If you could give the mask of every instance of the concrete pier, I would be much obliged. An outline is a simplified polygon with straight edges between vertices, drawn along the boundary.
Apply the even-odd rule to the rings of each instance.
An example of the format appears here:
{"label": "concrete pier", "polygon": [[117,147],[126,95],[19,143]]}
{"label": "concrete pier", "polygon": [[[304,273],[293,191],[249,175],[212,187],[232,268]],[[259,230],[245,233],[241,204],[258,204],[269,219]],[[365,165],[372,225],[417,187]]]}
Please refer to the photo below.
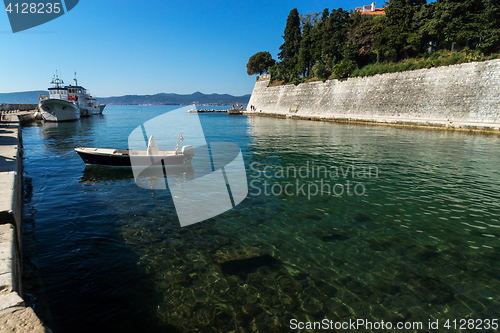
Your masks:
{"label": "concrete pier", "polygon": [[191,109],[193,110],[189,110],[188,113],[211,113],[224,112],[228,111],[226,109],[222,110],[214,109],[201,109],[195,110],[197,109]]}
{"label": "concrete pier", "polygon": [[0,104],[0,111],[7,111],[5,112],[12,111],[27,111],[34,110],[36,109],[38,105],[36,104]]}
{"label": "concrete pier", "polygon": [[32,309],[26,306],[22,297],[23,293],[22,282],[22,174],[22,141],[19,117],[14,114],[3,114],[0,123],[0,251],[0,332],[51,332],[38,318]]}

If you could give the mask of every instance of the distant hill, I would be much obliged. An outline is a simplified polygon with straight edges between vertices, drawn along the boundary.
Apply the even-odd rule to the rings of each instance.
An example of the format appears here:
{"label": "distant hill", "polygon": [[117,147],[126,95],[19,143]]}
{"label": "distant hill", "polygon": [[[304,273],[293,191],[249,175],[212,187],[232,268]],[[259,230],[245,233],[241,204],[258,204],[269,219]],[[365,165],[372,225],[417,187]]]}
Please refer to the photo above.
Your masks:
{"label": "distant hill", "polygon": [[37,104],[39,100],[39,95],[42,94],[46,95],[49,93],[46,91],[27,91],[25,92],[2,93],[0,93],[0,104]]}
{"label": "distant hill", "polygon": [[[103,98],[99,98],[100,102],[109,105],[186,105],[194,103],[199,104],[224,105],[230,105],[238,103],[247,104],[251,95],[249,94],[242,96],[234,96],[227,94],[205,94],[196,92],[188,95],[183,95],[171,93],[163,93],[152,95],[131,95]],[[43,94],[47,95],[48,91],[28,91],[26,92],[0,93],[0,104],[4,103],[21,104],[34,104],[38,103],[39,95]]]}
{"label": "distant hill", "polygon": [[129,95],[116,97],[100,98],[98,99],[103,103],[107,104],[124,105],[186,105],[194,103],[199,104],[226,105],[231,105],[237,103],[247,104],[251,95],[249,94],[242,96],[234,96],[227,94],[204,94],[196,91],[195,93],[187,95],[183,95],[171,93],[163,93],[152,95]]}

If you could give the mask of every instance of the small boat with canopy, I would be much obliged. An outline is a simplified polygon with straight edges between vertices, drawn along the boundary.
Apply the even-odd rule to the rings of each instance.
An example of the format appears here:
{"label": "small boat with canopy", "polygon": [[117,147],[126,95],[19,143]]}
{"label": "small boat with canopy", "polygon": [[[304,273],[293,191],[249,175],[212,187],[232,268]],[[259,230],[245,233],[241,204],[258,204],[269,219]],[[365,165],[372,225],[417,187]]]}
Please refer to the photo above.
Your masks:
{"label": "small boat with canopy", "polygon": [[146,152],[142,151],[127,149],[92,148],[82,147],[76,148],[75,150],[86,164],[94,164],[112,166],[138,166],[163,165],[167,166],[176,165],[181,165],[186,163],[190,163],[194,155],[194,147],[190,145],[186,145],[179,149],[180,142],[183,138],[182,131],[179,135],[175,149],[172,151],[160,151],[155,141],[153,136],[150,136]]}

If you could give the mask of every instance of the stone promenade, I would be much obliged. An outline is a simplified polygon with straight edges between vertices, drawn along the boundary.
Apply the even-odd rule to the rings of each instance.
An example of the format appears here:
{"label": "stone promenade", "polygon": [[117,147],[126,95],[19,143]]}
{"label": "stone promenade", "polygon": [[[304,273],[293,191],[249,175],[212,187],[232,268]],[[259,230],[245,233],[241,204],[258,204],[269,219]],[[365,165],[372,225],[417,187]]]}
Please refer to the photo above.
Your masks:
{"label": "stone promenade", "polygon": [[16,114],[3,114],[0,123],[0,244],[0,332],[52,332],[39,319],[31,308],[26,306],[22,297],[22,224],[22,145],[20,124]]}

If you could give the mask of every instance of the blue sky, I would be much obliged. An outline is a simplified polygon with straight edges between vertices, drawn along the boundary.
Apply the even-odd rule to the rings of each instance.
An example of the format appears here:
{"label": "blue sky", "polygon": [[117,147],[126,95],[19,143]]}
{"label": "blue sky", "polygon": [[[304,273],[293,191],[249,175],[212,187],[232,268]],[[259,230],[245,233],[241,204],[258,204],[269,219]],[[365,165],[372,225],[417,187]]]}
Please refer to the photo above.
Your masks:
{"label": "blue sky", "polygon": [[156,1],[80,0],[79,4],[68,13],[52,21],[26,31],[12,34],[6,11],[0,14],[0,92],[11,92],[47,89],[56,70],[61,73],[65,83],[70,84],[75,70],[80,83],[96,96],[103,97],[136,94],[174,93],[189,94],[198,91],[205,93],[228,93],[234,95],[251,94],[256,77],[246,75],[246,65],[250,56],[260,51],[269,51],[276,60],[287,17],[292,8],[297,7],[300,13],[336,8],[353,9],[357,6],[368,5],[371,1],[266,1],[256,0],[251,2],[229,1]]}

